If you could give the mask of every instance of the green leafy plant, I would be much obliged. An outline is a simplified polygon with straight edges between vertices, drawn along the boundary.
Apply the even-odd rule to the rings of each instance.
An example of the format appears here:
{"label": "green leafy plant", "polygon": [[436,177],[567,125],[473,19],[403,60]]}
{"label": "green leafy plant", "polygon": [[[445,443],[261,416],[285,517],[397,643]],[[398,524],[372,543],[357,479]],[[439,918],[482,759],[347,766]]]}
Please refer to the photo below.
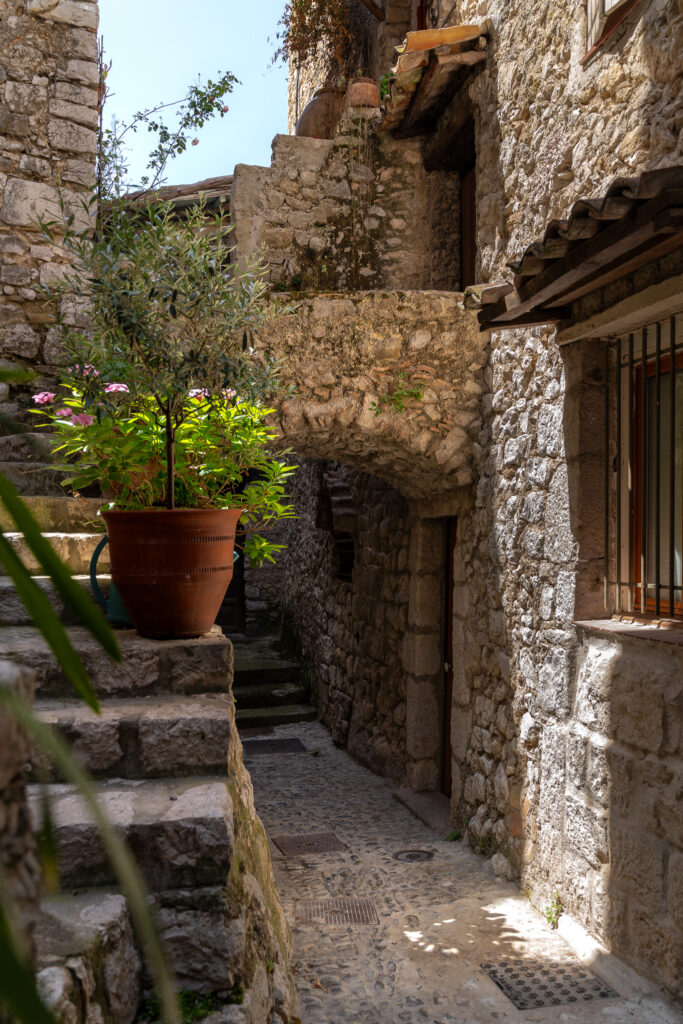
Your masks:
{"label": "green leafy plant", "polygon": [[557,889],[552,895],[549,904],[543,910],[543,915],[550,926],[554,931],[558,928],[559,920],[564,911],[564,907],[562,899]]}
{"label": "green leafy plant", "polygon": [[[213,994],[207,995],[182,989],[178,996],[181,1024],[196,1024],[204,1019],[210,1014],[220,1009],[223,1004],[220,998]],[[158,994],[154,992],[144,1000],[136,1018],[136,1024],[157,1024],[162,1018],[162,1006]]]}
{"label": "green leafy plant", "polygon": [[[239,270],[230,261],[229,231],[221,218],[209,217],[201,203],[179,220],[171,204],[161,202],[130,210],[117,203],[108,211],[102,234],[93,241],[72,225],[63,241],[75,267],[49,295],[63,333],[70,369],[63,374],[63,391],[39,393],[33,398],[59,435],[63,451],[74,469],[73,486],[81,488],[96,480],[103,481],[118,508],[163,507],[169,508],[242,507],[250,535],[245,549],[256,565],[279,549],[254,531],[294,513],[284,500],[284,482],[294,469],[269,454],[274,434],[266,425],[270,399],[281,392],[277,364],[254,350],[254,332],[259,326],[289,310],[272,300],[263,267],[257,259]],[[77,329],[65,323],[63,298],[70,293],[88,302],[88,329]],[[55,225],[43,223],[43,229],[50,238]]]}
{"label": "green leafy plant", "polygon": [[359,60],[351,51],[355,41],[353,29],[355,20],[362,5],[377,21],[385,21],[385,9],[373,0],[292,0],[286,4],[280,21],[281,31],[277,33],[278,46],[273,61],[293,62],[295,66],[301,66],[314,57],[321,41],[333,61],[344,69],[353,71]]}
{"label": "green leafy plant", "polygon": [[[186,151],[188,145],[196,145],[200,142],[196,134],[213,116],[225,117],[229,110],[224,97],[231,92],[238,79],[229,72],[219,73],[215,79],[209,78],[204,86],[200,78],[189,88],[181,99],[162,103],[136,112],[130,122],[122,123],[114,118],[109,126],[105,125],[106,100],[110,95],[108,79],[113,62],[106,62],[102,40],[99,42],[99,112],[96,198],[100,206],[108,200],[120,197],[138,189],[148,191],[161,186],[168,161]],[[126,144],[130,136],[142,129],[156,136],[156,142],[148,157],[147,172],[139,182],[130,182],[125,154]],[[165,118],[170,111],[175,114],[175,123],[170,126]]]}
{"label": "green leafy plant", "polygon": [[377,417],[387,408],[391,408],[394,412],[402,413],[408,400],[420,401],[424,393],[424,386],[420,384],[410,384],[402,370],[398,375],[396,382],[389,385],[387,391],[371,404],[371,408]]}
{"label": "green leafy plant", "polygon": [[462,834],[460,829],[453,829],[447,833],[447,834],[443,839],[448,842],[453,842],[458,841],[462,838]]}
{"label": "green leafy plant", "polygon": [[383,100],[387,97],[390,91],[392,83],[395,81],[396,76],[393,71],[389,71],[380,77],[378,84],[380,99]]}

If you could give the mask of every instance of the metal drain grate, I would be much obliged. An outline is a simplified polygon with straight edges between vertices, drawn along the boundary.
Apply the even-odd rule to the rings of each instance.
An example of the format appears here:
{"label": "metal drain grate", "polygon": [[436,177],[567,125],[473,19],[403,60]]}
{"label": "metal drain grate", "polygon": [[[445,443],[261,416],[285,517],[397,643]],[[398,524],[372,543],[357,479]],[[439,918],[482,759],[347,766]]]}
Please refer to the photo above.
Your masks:
{"label": "metal drain grate", "polygon": [[345,845],[332,832],[321,832],[317,833],[294,835],[287,835],[272,837],[274,843],[285,856],[301,856],[311,854],[323,854],[347,849]]}
{"label": "metal drain grate", "polygon": [[591,1002],[620,997],[616,992],[580,964],[572,961],[557,961],[542,959],[504,959],[494,962],[481,963],[481,967],[485,972],[512,1002],[520,1010],[574,1003]]}
{"label": "metal drain grate", "polygon": [[372,900],[363,898],[333,898],[321,900],[305,900],[297,901],[295,909],[295,919],[298,924],[307,925],[319,924],[330,925],[373,925],[379,923],[376,911]]}
{"label": "metal drain grate", "polygon": [[287,738],[285,739],[252,739],[243,741],[243,748],[245,756],[287,753],[305,752],[307,749],[298,738]]}
{"label": "metal drain grate", "polygon": [[405,850],[399,851],[393,854],[393,859],[398,861],[411,863],[416,862],[424,862],[432,860],[434,855],[433,851],[417,849]]}

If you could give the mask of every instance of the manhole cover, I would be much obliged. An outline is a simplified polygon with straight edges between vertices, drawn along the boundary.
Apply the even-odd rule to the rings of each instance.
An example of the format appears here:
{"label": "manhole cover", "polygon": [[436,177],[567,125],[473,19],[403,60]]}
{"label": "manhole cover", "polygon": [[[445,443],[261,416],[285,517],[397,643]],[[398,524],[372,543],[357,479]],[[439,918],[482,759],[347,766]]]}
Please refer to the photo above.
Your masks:
{"label": "manhole cover", "polygon": [[373,902],[369,899],[360,898],[332,898],[321,900],[301,900],[296,902],[295,911],[295,919],[298,924],[307,925],[317,924],[334,925],[371,925],[379,923]]}
{"label": "manhole cover", "polygon": [[399,851],[393,854],[393,859],[404,862],[420,862],[429,861],[433,858],[434,854],[432,851],[416,849],[411,850],[405,850]]}
{"label": "manhole cover", "polygon": [[245,756],[257,755],[305,752],[307,748],[296,738],[289,738],[287,739],[253,739],[243,741],[243,748]]}
{"label": "manhole cover", "polygon": [[346,849],[345,845],[331,832],[316,833],[296,835],[288,835],[273,837],[273,841],[280,851],[287,856],[300,856],[310,854],[322,854]]}
{"label": "manhole cover", "polygon": [[542,959],[504,959],[494,962],[482,963],[481,967],[519,1010],[582,1002],[598,1002],[605,999],[620,998],[616,992],[580,964],[570,961],[557,961]]}

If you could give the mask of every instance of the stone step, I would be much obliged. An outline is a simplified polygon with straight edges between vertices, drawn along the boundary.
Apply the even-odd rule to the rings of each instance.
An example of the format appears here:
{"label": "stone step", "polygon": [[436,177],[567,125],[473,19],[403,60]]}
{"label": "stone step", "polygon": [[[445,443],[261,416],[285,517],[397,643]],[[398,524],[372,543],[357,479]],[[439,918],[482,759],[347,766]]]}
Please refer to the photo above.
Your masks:
{"label": "stone step", "polygon": [[[91,558],[96,547],[102,539],[102,533],[79,533],[47,532],[42,535],[48,540],[57,554],[74,575],[88,575]],[[44,570],[26,543],[23,534],[16,532],[8,532],[4,535],[29,571],[40,575]],[[108,546],[105,546],[99,557],[98,570],[103,573],[107,573],[110,567],[109,563]]]}
{"label": "stone step", "polygon": [[[111,698],[104,701],[99,717],[77,699],[37,699],[34,708],[40,720],[58,729],[82,764],[95,776],[131,779],[196,775],[215,775],[225,771],[230,737],[229,710],[232,699],[228,694],[194,694],[188,697],[171,695],[124,699]],[[34,760],[38,766],[43,760],[36,753]]]}
{"label": "stone step", "polygon": [[[30,626],[33,622],[16,592],[14,584],[11,578],[0,575],[0,626],[10,625],[23,626]],[[74,612],[65,608],[61,597],[54,587],[49,577],[34,575],[34,580],[46,594],[57,613],[65,624],[76,625],[80,620]],[[71,577],[84,588],[94,601],[89,576],[83,575],[76,575]],[[108,595],[111,578],[109,575],[98,575],[97,580],[101,591],[106,599]]]}
{"label": "stone step", "polygon": [[[162,693],[182,694],[216,692],[229,693],[232,664],[232,645],[217,626],[203,637],[187,640],[157,641],[140,637],[134,630],[117,630],[116,634],[123,656],[122,664],[113,663],[86,630],[80,627],[67,627],[67,631],[87,670],[94,688],[102,696],[141,696]],[[73,688],[36,627],[0,627],[0,657],[16,661],[36,672],[36,693],[42,697],[74,697]]]}
{"label": "stone step", "polygon": [[289,683],[269,683],[254,685],[240,685],[232,687],[237,709],[249,709],[306,703],[309,695],[307,686],[301,682],[291,682]]}
{"label": "stone step", "polygon": [[240,709],[238,704],[236,711],[236,720],[239,729],[255,728],[297,723],[316,720],[317,716],[316,710],[311,704],[285,705],[275,708],[265,707]]}
{"label": "stone step", "polygon": [[[24,497],[25,504],[29,507],[35,519],[43,530],[79,533],[92,531],[93,524],[98,523],[98,512],[103,503],[102,498],[86,498],[61,495],[60,497],[37,495]],[[4,530],[14,531],[17,526],[0,503],[0,527]]]}
{"label": "stone step", "polygon": [[244,642],[235,642],[234,647],[235,669],[235,685],[245,686],[272,683],[280,684],[298,681],[301,671],[299,663],[283,655],[277,648],[276,638],[266,637]]}
{"label": "stone step", "polygon": [[43,433],[28,433],[23,433],[0,436],[0,462],[12,462],[45,463],[49,461],[52,445],[55,441],[50,435]]}
{"label": "stone step", "polygon": [[[59,1021],[115,1021],[119,1024],[132,1024],[136,1016],[142,988],[141,961],[133,936],[125,898],[112,890],[60,896],[43,899],[36,931],[37,967],[36,981],[43,1000]],[[76,1017],[76,1007],[81,1009]]]}
{"label": "stone step", "polygon": [[35,462],[0,461],[0,471],[14,486],[21,495],[30,496],[63,496],[67,493],[61,483],[64,479],[73,475],[69,472],[58,470],[48,464]]}
{"label": "stone step", "polygon": [[[121,1024],[131,1024],[135,1020],[141,991],[141,963],[132,935],[124,897],[113,888],[94,888],[85,891],[43,899],[37,930],[37,981],[41,993],[60,1020],[76,1020],[66,1015],[59,1016],[69,996],[78,993],[81,1007],[89,1001],[83,998],[83,977],[96,980],[89,997],[102,1008],[105,1020]],[[235,936],[235,908],[223,885],[157,891],[150,901],[155,910],[155,919],[164,943],[164,948],[180,989],[206,992],[229,991],[243,970],[243,945]],[[92,1011],[78,1018],[84,1022],[102,1020]]]}
{"label": "stone step", "polygon": [[[97,783],[100,806],[127,843],[149,887],[154,890],[225,884],[234,846],[232,805],[225,777],[208,779],[108,780]],[[79,793],[71,785],[51,784],[48,788],[59,861],[61,884],[69,888],[84,888],[114,883],[115,876],[88,809]],[[28,787],[29,804],[36,829],[40,824],[41,787],[32,785]]]}

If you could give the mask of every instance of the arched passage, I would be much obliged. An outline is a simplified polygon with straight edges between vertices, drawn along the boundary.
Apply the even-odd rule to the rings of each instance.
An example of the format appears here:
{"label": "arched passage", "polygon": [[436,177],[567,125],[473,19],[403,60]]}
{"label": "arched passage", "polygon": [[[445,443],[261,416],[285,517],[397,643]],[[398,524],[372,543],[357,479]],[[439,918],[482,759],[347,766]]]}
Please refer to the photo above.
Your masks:
{"label": "arched passage", "polygon": [[296,391],[277,412],[281,443],[303,461],[292,488],[299,519],[292,525],[282,566],[282,600],[286,631],[305,656],[319,713],[335,739],[372,767],[419,790],[437,790],[442,784],[449,716],[445,703],[447,538],[453,519],[473,504],[473,468],[481,427],[481,400],[486,344],[457,293],[366,292],[305,298],[294,313],[272,324],[258,343],[281,361],[283,381],[296,383]]}

